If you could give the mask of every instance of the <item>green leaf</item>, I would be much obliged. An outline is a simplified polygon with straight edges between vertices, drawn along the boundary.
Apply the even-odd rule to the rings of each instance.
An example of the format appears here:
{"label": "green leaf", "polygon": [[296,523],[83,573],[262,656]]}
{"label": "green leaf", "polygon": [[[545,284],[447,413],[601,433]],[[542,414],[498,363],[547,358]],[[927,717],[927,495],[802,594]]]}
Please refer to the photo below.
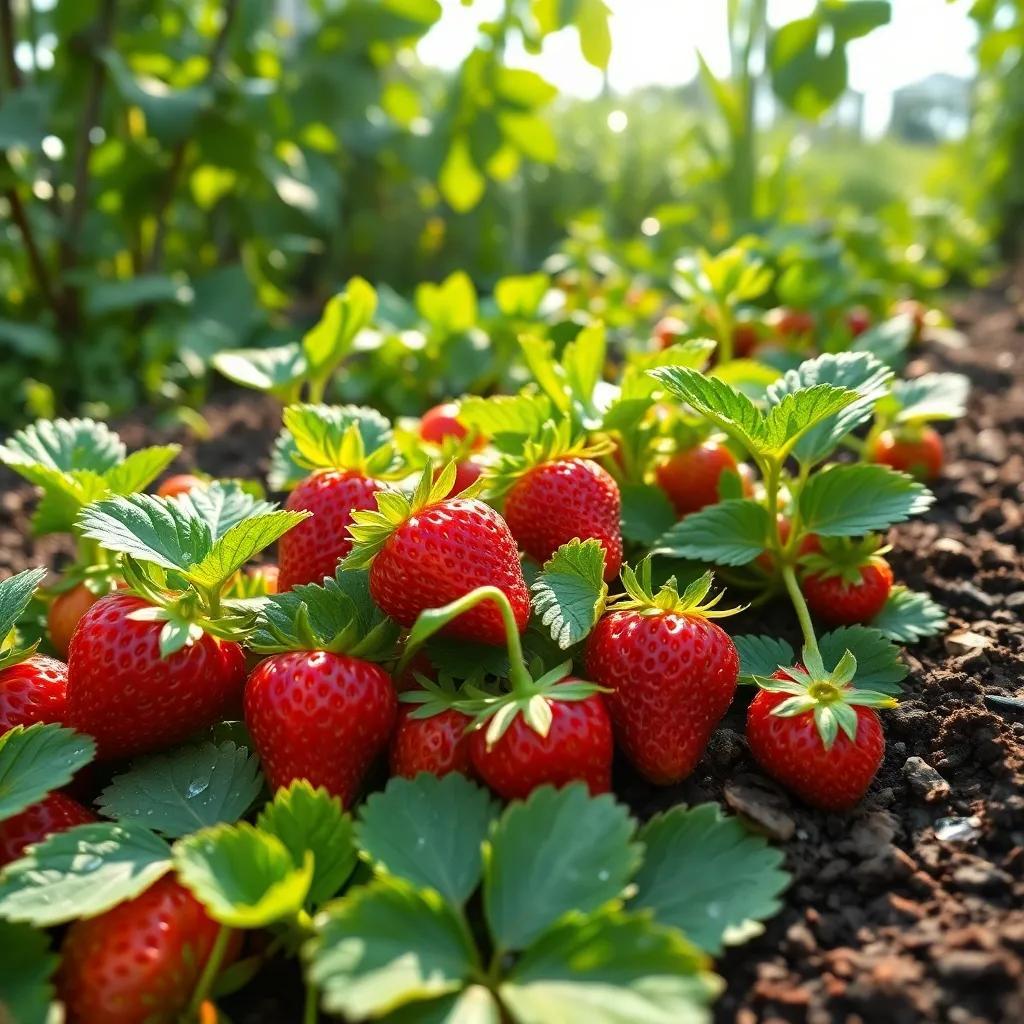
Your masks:
{"label": "green leaf", "polygon": [[108,551],[125,553],[142,561],[152,563],[167,569],[185,571],[198,564],[210,553],[214,541],[208,524],[194,518],[176,501],[143,494],[96,501],[83,510],[76,524],[83,536],[96,540]]}
{"label": "green leaf", "polygon": [[768,57],[774,92],[793,112],[810,119],[817,119],[837,101],[847,87],[847,60],[842,39],[828,40],[825,21],[817,13],[810,17],[794,20],[780,27],[770,38]]}
{"label": "green leaf", "polygon": [[322,788],[313,788],[307,780],[296,780],[287,788],[282,787],[260,813],[256,825],[261,831],[276,836],[290,852],[296,866],[301,865],[308,851],[312,852],[314,860],[313,878],[307,896],[307,903],[318,906],[335,895],[351,874],[356,864],[356,851],[352,818],[343,811],[340,801]]}
{"label": "green leaf", "polygon": [[600,542],[593,539],[582,541],[577,538],[561,546],[544,565],[541,574],[531,588],[533,592],[533,609],[560,648],[567,649],[585,638],[596,623],[602,612],[607,594],[607,587],[604,582],[605,552]]}
{"label": "green leaf", "polygon": [[486,186],[486,179],[474,163],[467,137],[463,134],[453,138],[439,175],[438,186],[444,198],[456,213],[466,213],[478,204],[484,193]]}
{"label": "green leaf", "polygon": [[434,890],[418,890],[396,879],[387,879],[356,888],[316,919],[319,933],[312,944],[310,978],[321,991],[324,1010],[356,1020],[380,1016],[403,1006],[460,991],[474,972],[477,957],[470,938],[453,909]]}
{"label": "green leaf", "polygon": [[38,150],[46,134],[47,112],[45,94],[39,87],[23,86],[5,95],[0,103],[0,151],[16,148]]}
{"label": "green leaf", "polygon": [[778,403],[770,408],[765,421],[764,450],[780,455],[787,454],[814,428],[833,419],[835,414],[847,408],[858,401],[858,392],[826,384],[819,384],[793,391],[783,396]]}
{"label": "green leaf", "polygon": [[376,310],[377,299],[375,290],[368,282],[358,276],[350,280],[345,290],[330,299],[319,322],[303,337],[302,346],[312,374],[330,372],[350,352],[356,336],[370,324]]}
{"label": "green leaf", "polygon": [[573,784],[558,791],[547,785],[534,791],[526,801],[510,804],[493,830],[485,863],[484,898],[485,913],[497,947],[505,951],[525,948],[564,915],[572,911],[587,913],[621,896],[641,860],[641,848],[630,841],[634,826],[626,808],[608,795],[591,797],[583,784]]}
{"label": "green leaf", "polygon": [[127,495],[143,490],[165,470],[181,451],[180,446],[176,444],[146,447],[129,455],[122,462],[103,474],[104,481],[113,495]]}
{"label": "green leaf", "polygon": [[166,303],[183,306],[191,305],[193,297],[193,290],[182,277],[163,274],[141,274],[130,278],[110,280],[96,279],[85,292],[85,311],[91,318],[98,318],[145,306]]}
{"label": "green leaf", "polygon": [[460,405],[459,419],[468,426],[474,427],[484,436],[493,438],[502,435],[532,435],[539,432],[541,428],[552,416],[552,404],[545,395],[521,394],[513,396],[498,395],[489,398],[471,397],[464,399]]}
{"label": "green leaf", "polygon": [[644,861],[635,879],[637,892],[629,908],[652,910],[658,923],[677,928],[706,953],[719,956],[724,946],[745,941],[764,931],[760,922],[778,912],[781,906],[778,897],[791,879],[780,867],[784,856],[762,838],[749,833],[736,818],[723,815],[717,804],[708,803],[689,809],[677,807],[652,819],[641,829],[638,837],[645,845]]}
{"label": "green leaf", "polygon": [[48,927],[98,915],[140,894],[172,868],[171,851],[165,842],[148,829],[135,822],[85,824],[53,835],[32,847],[26,855],[8,865],[0,876],[0,916],[9,920],[29,922],[39,927]]}
{"label": "green leaf", "polygon": [[791,645],[785,641],[770,636],[758,635],[743,635],[732,637],[740,659],[740,682],[753,683],[753,676],[770,676],[780,667],[788,667],[794,664],[795,653]]}
{"label": "green leaf", "polygon": [[854,683],[857,688],[889,694],[899,693],[900,688],[897,684],[908,675],[908,668],[900,659],[900,649],[879,630],[861,625],[841,627],[819,638],[819,646],[826,670],[832,672],[848,649],[858,661]]}
{"label": "green leaf", "polygon": [[896,410],[895,417],[897,423],[919,423],[960,418],[965,414],[970,382],[966,376],[955,373],[929,373],[910,380],[899,380],[892,385],[891,401]]}
{"label": "green leaf", "polygon": [[383,792],[370,796],[362,809],[358,830],[360,848],[377,870],[403,879],[418,887],[434,889],[453,905],[464,905],[479,883],[482,869],[482,845],[496,813],[496,805],[485,790],[455,772],[440,778],[422,772],[414,779],[392,778]]}
{"label": "green leaf", "polygon": [[621,499],[621,524],[623,539],[650,548],[677,522],[677,515],[669,499],[660,488],[649,484],[628,484],[620,487]]}
{"label": "green leaf", "polygon": [[[550,278],[544,272],[525,275],[515,275],[503,277],[496,282],[494,289],[494,299],[499,309],[504,316],[511,318],[532,319],[536,317],[541,304],[550,287]],[[519,69],[500,68],[499,72],[503,78],[510,74],[521,75],[533,75],[533,73]]]}
{"label": "green leaf", "polygon": [[470,330],[476,323],[478,311],[476,291],[471,279],[464,271],[455,271],[439,284],[424,282],[417,287],[415,295],[416,306],[423,317],[433,328],[445,334],[457,334]]}
{"label": "green leaf", "polygon": [[607,69],[612,49],[612,41],[609,23],[610,10],[604,0],[578,0],[574,19],[579,33],[581,52],[588,63],[602,71]]}
{"label": "green leaf", "polygon": [[311,516],[309,512],[301,511],[278,510],[248,518],[233,526],[215,542],[202,560],[187,568],[183,567],[185,577],[198,586],[209,588],[219,587],[236,571],[258,553],[273,543],[295,526]]}
{"label": "green leaf", "polygon": [[564,1024],[571,1021],[595,1024],[710,1024],[708,1005],[721,989],[718,979],[706,972],[706,959],[675,930],[654,923],[649,916],[612,911],[586,917],[574,916],[542,935],[513,968],[498,991],[515,1024]]}
{"label": "green leaf", "polygon": [[289,395],[305,377],[308,367],[301,345],[296,342],[271,348],[257,349],[240,349],[217,352],[213,357],[212,364],[223,376],[242,386],[283,396]]}
{"label": "green leaf", "polygon": [[776,405],[783,401],[786,395],[820,384],[830,384],[855,391],[859,397],[837,413],[828,417],[805,433],[794,446],[793,453],[800,461],[807,463],[818,462],[832,452],[842,438],[871,416],[876,402],[886,393],[887,386],[892,377],[892,370],[868,353],[848,353],[826,354],[804,362],[796,369],[788,372],[768,388],[767,395],[770,402]]}
{"label": "green leaf", "polygon": [[769,524],[768,514],[765,508],[752,499],[729,499],[706,507],[685,517],[662,536],[651,551],[655,554],[728,565],[745,565],[764,551]]}
{"label": "green leaf", "polygon": [[904,313],[871,327],[854,340],[851,347],[852,351],[870,353],[887,365],[896,368],[903,362],[904,355],[914,335],[914,326],[912,318]]}
{"label": "green leaf", "polygon": [[566,345],[560,363],[572,397],[587,411],[592,411],[594,393],[602,379],[606,362],[607,345],[605,326],[599,321],[585,327]]}
{"label": "green leaf", "polygon": [[237,928],[260,928],[294,916],[302,909],[311,885],[314,869],[314,853],[308,850],[301,865],[297,865],[290,851],[281,839],[243,822],[236,825],[218,825],[193,834],[176,842],[173,850],[174,864],[180,880],[206,908],[211,917],[223,924]]}
{"label": "green leaf", "polygon": [[392,424],[375,409],[353,405],[337,406],[302,404],[289,406],[284,413],[284,422],[291,439],[293,449],[287,458],[306,472],[314,468],[360,468],[366,454],[376,452],[393,442]]}
{"label": "green leaf", "polygon": [[218,745],[208,742],[178,748],[168,753],[154,755],[134,763],[130,770],[115,777],[99,797],[98,806],[104,815],[113,819],[138,822],[169,837],[176,838],[215,824],[236,822],[247,812],[261,791],[263,783],[256,756],[229,740]]}
{"label": "green leaf", "polygon": [[0,651],[8,646],[7,639],[12,630],[30,604],[36,589],[46,575],[46,569],[39,568],[20,572],[0,582]]}
{"label": "green leaf", "polygon": [[804,529],[822,536],[858,536],[885,528],[928,510],[935,498],[928,489],[908,475],[881,465],[865,464],[842,464],[826,468],[810,478],[800,494],[799,503]]}
{"label": "green leaf", "polygon": [[34,482],[23,470],[36,466],[55,471],[88,470],[101,474],[111,469],[125,458],[126,448],[122,441],[104,424],[88,419],[75,419],[41,420],[17,432],[0,447],[0,460]]}
{"label": "green leaf", "polygon": [[385,1024],[502,1024],[501,1011],[494,997],[488,989],[477,983],[456,994],[447,995],[434,1000],[411,1003],[392,1012],[379,1019]]}
{"label": "green leaf", "polygon": [[265,514],[274,510],[274,505],[253,495],[237,481],[215,481],[191,490],[171,500],[190,517],[205,522],[214,541],[218,540],[234,527],[249,517]]}
{"label": "green leaf", "polygon": [[928,594],[914,591],[898,585],[893,587],[883,608],[868,624],[871,628],[876,629],[892,640],[904,643],[912,643],[929,636],[937,635],[945,630],[948,624],[946,613]]}
{"label": "green leaf", "polygon": [[0,921],[0,947],[5,951],[0,961],[0,1020],[14,1024],[47,1024],[55,992],[51,979],[59,963],[59,957],[50,950],[49,938],[45,933],[25,925]]}
{"label": "green leaf", "polygon": [[92,760],[95,754],[95,744],[92,738],[59,725],[37,723],[28,727],[16,726],[0,736],[0,821],[6,820],[68,783],[79,769]]}

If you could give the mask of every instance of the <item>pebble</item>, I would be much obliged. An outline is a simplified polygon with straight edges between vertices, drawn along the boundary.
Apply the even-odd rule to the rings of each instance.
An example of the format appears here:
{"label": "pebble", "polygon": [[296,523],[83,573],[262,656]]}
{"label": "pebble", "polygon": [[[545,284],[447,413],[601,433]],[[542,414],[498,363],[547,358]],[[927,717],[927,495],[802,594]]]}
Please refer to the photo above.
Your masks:
{"label": "pebble", "polygon": [[903,773],[912,789],[927,801],[931,802],[948,796],[951,791],[949,783],[930,765],[918,756],[910,756],[906,761],[903,767]]}
{"label": "pebble", "polygon": [[991,954],[983,951],[967,950],[944,951],[939,950],[935,965],[937,971],[948,978],[960,980],[979,980],[985,977],[1000,973],[999,961]]}
{"label": "pebble", "polygon": [[725,800],[732,809],[749,821],[770,838],[783,842],[792,838],[796,828],[793,818],[780,809],[771,805],[771,795],[747,785],[732,783],[725,785],[724,792]]}
{"label": "pebble", "polygon": [[964,889],[971,891],[984,892],[1003,888],[1012,885],[1012,878],[1005,872],[991,864],[983,862],[975,862],[958,867],[953,873],[952,877],[955,884]]}
{"label": "pebble", "polygon": [[958,656],[986,650],[993,646],[993,640],[976,632],[968,630],[947,635],[944,639],[944,643],[947,650],[951,655]]}

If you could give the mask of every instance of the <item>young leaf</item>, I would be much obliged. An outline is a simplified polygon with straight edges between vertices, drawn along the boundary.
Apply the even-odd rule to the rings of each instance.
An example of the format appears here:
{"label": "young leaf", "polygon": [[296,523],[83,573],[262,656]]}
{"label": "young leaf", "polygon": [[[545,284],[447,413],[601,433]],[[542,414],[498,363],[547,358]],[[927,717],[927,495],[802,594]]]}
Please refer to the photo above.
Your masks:
{"label": "young leaf", "polygon": [[440,779],[422,772],[414,779],[393,778],[383,792],[370,796],[363,807],[357,828],[360,846],[364,854],[377,870],[405,880],[416,886],[434,889],[453,905],[463,905],[479,884],[482,868],[482,846],[496,813],[496,805],[487,792],[455,772]]}
{"label": "young leaf", "polygon": [[177,838],[215,824],[236,822],[248,811],[262,789],[263,781],[256,756],[229,740],[216,745],[209,742],[178,748],[168,753],[154,755],[136,762],[127,772],[116,776],[97,801],[101,812],[111,819],[139,822],[166,836]]}
{"label": "young leaf", "polygon": [[[306,475],[313,468],[328,467],[357,468],[367,456],[387,447],[393,439],[392,423],[374,409],[355,405],[337,406],[301,404],[288,406],[283,416],[287,434],[291,437],[292,450],[286,454]],[[382,457],[389,463],[391,454],[386,451]]]}
{"label": "young leaf", "polygon": [[876,403],[885,393],[894,372],[867,352],[856,353],[826,354],[804,362],[796,369],[790,371],[768,388],[767,396],[770,402],[777,405],[790,393],[825,383],[856,391],[859,397],[844,408],[809,430],[797,441],[792,453],[802,462],[814,464],[831,453],[842,438],[870,417]]}
{"label": "young leaf", "polygon": [[290,852],[296,865],[301,865],[307,851],[311,851],[314,858],[313,878],[307,896],[307,903],[318,906],[335,895],[349,877],[356,864],[356,851],[352,818],[342,810],[340,801],[322,788],[313,788],[307,780],[296,780],[287,788],[280,788],[272,801],[266,805],[257,818],[257,826],[261,831],[276,836]]}
{"label": "young leaf", "polygon": [[733,638],[740,660],[740,682],[753,683],[753,676],[771,676],[777,668],[790,666],[794,664],[795,653],[791,645],[785,641],[770,636],[758,635],[741,635]]}
{"label": "young leaf", "polygon": [[649,484],[630,484],[621,487],[621,525],[623,537],[628,541],[647,547],[654,545],[677,521],[677,515],[669,499],[661,489]]}
{"label": "young leaf", "polygon": [[376,292],[370,284],[359,276],[351,279],[344,291],[332,297],[327,304],[320,320],[303,338],[302,347],[311,372],[315,375],[332,371],[349,352],[357,334],[371,323],[377,304]]}
{"label": "young leaf", "polygon": [[321,991],[324,1010],[355,1020],[380,1017],[401,1007],[462,990],[477,966],[477,957],[468,933],[451,907],[434,890],[418,890],[397,879],[387,879],[356,888],[317,918],[319,933],[312,943],[310,979]]}
{"label": "young leaf", "polygon": [[218,540],[234,527],[251,516],[263,515],[274,510],[274,505],[251,494],[237,481],[215,481],[207,485],[195,488],[173,499],[174,503],[190,517],[207,523],[214,541]]}
{"label": "young leaf", "polygon": [[171,570],[185,570],[201,562],[209,553],[214,543],[209,525],[191,516],[178,502],[143,494],[98,501],[86,507],[78,518],[77,525],[83,536],[96,540],[108,551],[125,553],[145,562],[152,563]]}
{"label": "young leaf", "polygon": [[0,822],[13,816],[69,782],[77,771],[92,760],[95,754],[95,742],[90,737],[59,725],[38,723],[28,727],[17,726],[0,736]]}
{"label": "young leaf", "polygon": [[910,380],[901,380],[894,383],[891,392],[891,403],[896,410],[895,417],[897,423],[921,423],[930,421],[955,419],[964,415],[970,387],[969,379],[960,373],[929,373]]}
{"label": "young leaf", "polygon": [[855,404],[860,399],[856,391],[823,383],[795,390],[782,396],[777,404],[771,407],[765,419],[763,450],[779,455],[794,451],[797,444],[815,428],[833,418],[837,414]]}
{"label": "young leaf", "polygon": [[498,991],[516,1024],[561,1024],[572,1020],[591,1024],[709,1024],[708,1006],[722,988],[719,979],[707,972],[707,960],[675,930],[655,923],[648,915],[608,911],[586,917],[575,915],[546,932],[525,952]]}
{"label": "young leaf", "polygon": [[103,479],[111,495],[122,496],[141,491],[148,486],[170,465],[180,452],[180,446],[175,444],[144,448],[129,455],[121,462],[103,474]]}
{"label": "young leaf", "polygon": [[221,374],[239,385],[261,391],[273,393],[283,397],[294,391],[307,372],[308,365],[301,345],[297,342],[264,349],[241,349],[220,351],[213,356],[212,364]]}
{"label": "young leaf", "polygon": [[824,536],[858,536],[886,528],[928,510],[935,498],[928,489],[908,475],[880,465],[858,463],[831,466],[811,476],[800,495],[799,503],[805,530]]}
{"label": "young leaf", "polygon": [[708,803],[689,809],[677,807],[652,819],[641,829],[638,837],[645,845],[644,861],[635,879],[637,894],[630,902],[630,909],[651,909],[659,923],[680,929],[690,940],[710,955],[721,954],[723,946],[744,941],[764,931],[759,922],[777,913],[781,906],[778,896],[791,880],[780,868],[784,856],[760,837],[750,834],[736,818],[724,816],[717,804]]}
{"label": "young leaf", "polygon": [[583,784],[575,784],[559,790],[546,786],[535,790],[525,802],[511,803],[493,829],[485,862],[484,895],[485,913],[497,947],[504,951],[523,949],[569,911],[587,913],[620,896],[640,863],[642,848],[631,842],[634,826],[626,808],[608,795],[591,797]]}
{"label": "young leaf", "polygon": [[211,917],[223,924],[237,928],[260,928],[295,915],[302,909],[311,885],[314,867],[314,854],[308,850],[301,864],[297,865],[287,846],[275,836],[257,829],[248,823],[242,822],[236,825],[218,825],[193,834],[176,842],[173,849],[174,864],[180,880],[206,908]]}
{"label": "young leaf", "polygon": [[54,834],[32,847],[24,856],[8,865],[0,876],[0,917],[46,927],[95,916],[140,894],[171,869],[171,849],[164,841],[142,825],[128,822],[85,824]]}
{"label": "young leaf", "polygon": [[126,446],[105,424],[88,419],[71,419],[41,420],[17,432],[0,447],[0,460],[33,482],[38,482],[30,475],[34,466],[61,473],[76,470],[89,470],[99,474],[105,473],[126,457]]}
{"label": "young leaf", "polygon": [[51,979],[59,963],[59,957],[50,950],[49,937],[43,932],[25,925],[0,921],[0,947],[5,952],[0,961],[0,1020],[12,1024],[46,1024],[55,994]]}
{"label": "young leaf", "polygon": [[900,649],[879,630],[861,625],[841,627],[819,638],[819,647],[826,670],[832,671],[848,649],[856,657],[857,667],[854,685],[859,689],[876,691],[887,694],[897,694],[901,690],[897,684],[908,675],[908,668],[900,659]]}
{"label": "young leaf", "polygon": [[541,428],[552,416],[552,403],[546,396],[534,394],[520,394],[513,396],[498,395],[489,398],[469,397],[460,402],[459,419],[469,427],[473,427],[484,436],[493,438],[503,435],[522,435],[531,436],[539,432]]}
{"label": "young leaf", "polygon": [[534,611],[549,630],[552,638],[562,650],[577,644],[588,635],[602,613],[608,589],[604,582],[605,556],[603,546],[595,539],[584,541],[575,539],[560,547],[544,565],[541,574],[532,586]]}
{"label": "young leaf", "polygon": [[936,635],[944,631],[947,625],[946,613],[928,594],[913,591],[903,586],[894,586],[882,610],[868,625],[872,628],[878,630],[890,639],[901,643],[913,643],[925,637]]}
{"label": "young leaf", "polygon": [[752,499],[730,499],[704,508],[685,517],[664,534],[651,550],[653,554],[728,565],[745,565],[764,551],[769,523],[767,510]]}
{"label": "young leaf", "polygon": [[903,364],[906,350],[914,334],[914,326],[912,318],[904,313],[869,328],[853,341],[851,348],[854,352],[865,352],[870,353],[887,365],[897,369]]}
{"label": "young leaf", "polygon": [[233,526],[220,538],[214,542],[204,557],[196,564],[183,568],[185,577],[200,587],[220,587],[234,573],[255,555],[274,542],[299,523],[310,517],[310,512],[278,510],[273,512],[252,516]]}

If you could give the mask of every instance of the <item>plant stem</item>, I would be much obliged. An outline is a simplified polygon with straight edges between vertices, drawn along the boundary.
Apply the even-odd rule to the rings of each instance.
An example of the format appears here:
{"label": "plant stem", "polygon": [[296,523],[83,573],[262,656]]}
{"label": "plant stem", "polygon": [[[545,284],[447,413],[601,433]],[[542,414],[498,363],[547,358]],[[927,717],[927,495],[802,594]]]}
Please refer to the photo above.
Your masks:
{"label": "plant stem", "polygon": [[782,571],[784,581],[799,622],[804,640],[805,648],[820,659],[820,654],[808,607],[801,591],[792,566],[786,565]]}
{"label": "plant stem", "polygon": [[305,988],[305,997],[303,1017],[303,1024],[315,1024],[318,1018],[317,1001],[317,991],[315,986],[307,980]]}
{"label": "plant stem", "polygon": [[219,972],[232,932],[229,927],[221,924],[213,946],[192,996],[185,1018],[191,1020],[197,1017],[202,1003],[206,1000]]}

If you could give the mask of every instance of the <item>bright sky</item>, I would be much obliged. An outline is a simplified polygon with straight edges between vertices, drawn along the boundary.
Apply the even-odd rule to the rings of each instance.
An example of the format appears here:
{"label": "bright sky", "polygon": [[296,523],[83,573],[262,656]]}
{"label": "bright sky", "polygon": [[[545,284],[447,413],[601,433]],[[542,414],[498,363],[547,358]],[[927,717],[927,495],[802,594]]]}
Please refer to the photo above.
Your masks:
{"label": "bright sky", "polygon": [[[851,44],[849,50],[851,86],[866,95],[865,118],[869,133],[880,131],[887,125],[893,90],[939,71],[969,77],[975,69],[971,51],[976,35],[967,13],[970,0],[892,0],[893,15],[890,24]],[[691,80],[697,71],[696,52],[700,50],[716,72],[728,67],[725,0],[606,0],[612,11],[613,48],[609,72],[611,86],[622,93],[649,84],[675,85]],[[468,8],[459,0],[442,0],[445,15],[418,46],[423,61],[446,68],[455,67],[475,43],[477,24],[496,15],[502,0],[475,0]],[[575,36],[564,31],[548,38],[542,53],[536,57],[510,47],[509,60],[516,65],[533,68],[565,92],[585,98],[599,94],[602,76],[581,59]],[[814,0],[769,0],[770,19],[775,25],[809,14],[815,5]]]}

